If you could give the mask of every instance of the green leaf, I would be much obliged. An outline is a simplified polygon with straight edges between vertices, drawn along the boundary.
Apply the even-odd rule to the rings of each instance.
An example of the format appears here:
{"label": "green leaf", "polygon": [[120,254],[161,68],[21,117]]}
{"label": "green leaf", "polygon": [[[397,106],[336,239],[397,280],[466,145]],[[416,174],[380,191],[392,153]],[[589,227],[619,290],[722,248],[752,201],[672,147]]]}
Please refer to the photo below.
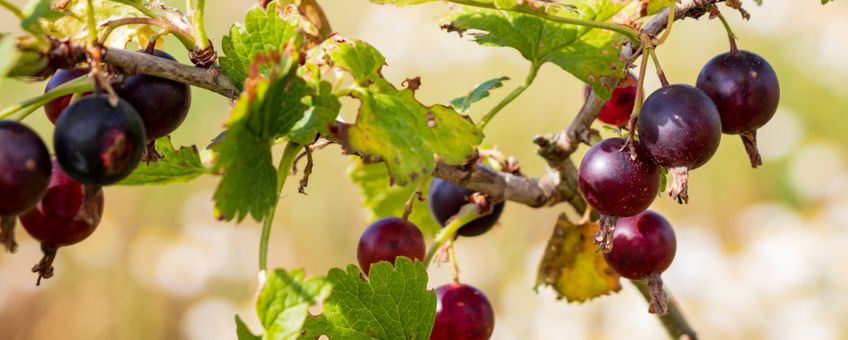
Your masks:
{"label": "green leaf", "polygon": [[232,26],[228,35],[224,36],[222,43],[223,56],[218,60],[224,74],[230,78],[236,86],[242,89],[243,83],[247,78],[250,66],[256,55],[264,54],[270,51],[278,51],[288,42],[294,39],[298,31],[300,17],[294,14],[288,20],[279,16],[283,11],[282,5],[275,1],[271,1],[264,10],[256,5],[249,10],[245,17],[244,24],[237,23]]}
{"label": "green leaf", "polygon": [[270,275],[259,293],[257,300],[257,313],[265,331],[265,339],[292,340],[299,337],[305,321],[308,315],[308,310],[310,306],[320,305],[331,294],[332,286],[327,279],[320,277],[314,277],[306,278],[303,270],[295,270],[288,272],[282,269],[276,269]]}
{"label": "green leaf", "polygon": [[489,80],[480,84],[467,95],[453,99],[450,103],[453,108],[459,113],[463,113],[467,112],[472,104],[485,98],[490,95],[490,90],[496,89],[502,87],[504,81],[509,80],[506,76]]}
{"label": "green leaf", "polygon": [[437,0],[369,0],[373,3],[378,4],[391,4],[399,6],[413,5],[418,4],[436,1],[439,1]]}
{"label": "green leaf", "polygon": [[318,134],[325,135],[329,133],[328,128],[335,120],[339,113],[341,106],[339,99],[332,92],[332,86],[327,82],[322,81],[315,85],[309,84],[316,87],[316,94],[310,98],[309,108],[305,113],[302,119],[295,124],[289,133],[289,138],[293,141],[303,145],[308,145],[313,143]]}
{"label": "green leaf", "polygon": [[175,149],[169,137],[165,137],[156,141],[156,150],[164,156],[158,162],[146,164],[142,163],[136,169],[130,176],[119,183],[119,185],[136,185],[159,184],[166,184],[187,182],[192,180],[203,174],[210,173],[210,169],[204,166],[201,160],[198,150],[195,146],[185,147],[180,147],[179,150]]}
{"label": "green leaf", "polygon": [[237,314],[235,317],[237,337],[238,340],[260,340],[263,338],[253,334],[245,323],[241,319]]}
{"label": "green leaf", "polygon": [[249,213],[256,221],[261,221],[277,203],[277,183],[276,170],[272,164],[271,147],[275,140],[286,135],[296,122],[302,119],[307,107],[303,102],[305,97],[311,93],[304,80],[298,77],[295,65],[296,55],[281,56],[278,63],[268,62],[263,65],[269,68],[271,74],[268,79],[257,74],[252,75],[248,87],[238,100],[228,122],[229,128],[222,141],[213,147],[219,153],[216,170],[223,171],[223,177],[214,195],[217,210],[223,219],[242,221]]}
{"label": "green leaf", "polygon": [[24,18],[21,22],[21,27],[25,30],[32,33],[44,33],[44,30],[40,22],[40,19],[45,19],[49,20],[53,19],[62,18],[63,14],[51,8],[52,0],[30,0],[23,11]]}
{"label": "green leaf", "polygon": [[331,269],[327,277],[333,286],[333,292],[326,301],[321,315],[308,317],[304,325],[303,339],[315,339],[324,334],[331,339],[411,339],[424,340],[428,339],[434,322],[436,305],[436,297],[434,292],[427,290],[427,274],[423,264],[419,261],[413,262],[404,257],[397,257],[394,267],[390,262],[381,262],[371,266],[369,277],[366,281],[357,265],[349,265],[346,271],[337,268]]}
{"label": "green leaf", "polygon": [[568,302],[584,302],[600,296],[621,290],[619,276],[606,262],[602,253],[598,251],[593,239],[593,235],[598,229],[598,224],[592,223],[581,225],[575,225],[569,221],[566,215],[562,213],[558,220],[539,266],[536,287],[543,284],[552,287],[560,297],[565,297]]}
{"label": "green leaf", "polygon": [[[381,218],[402,215],[405,203],[416,189],[415,184],[402,187],[391,185],[389,175],[385,166],[378,164],[366,164],[360,161],[355,161],[348,170],[348,174],[351,178],[360,188],[364,197],[363,207],[369,212],[366,218],[369,223],[373,222]],[[441,225],[431,216],[426,202],[415,200],[413,204],[413,209],[408,220],[413,223],[426,235],[434,235],[441,229]],[[422,194],[426,196],[430,181],[424,186]]]}
{"label": "green leaf", "polygon": [[[41,20],[47,34],[57,38],[67,38],[79,42],[87,41],[89,33],[85,19],[87,11],[86,0],[70,0],[63,6],[65,14],[60,14],[56,17],[45,18],[46,20]],[[146,47],[150,38],[155,32],[149,25],[128,25],[115,28],[104,43],[107,47],[125,48],[129,42],[135,41],[139,47]],[[95,20],[98,26],[112,20],[134,17],[146,17],[140,11],[126,4],[111,0],[93,0]]]}
{"label": "green leaf", "polygon": [[[510,47],[516,49],[526,59],[535,65],[539,65],[550,62],[558,66],[591,86],[600,97],[608,99],[615,84],[625,77],[623,63],[619,58],[618,44],[626,38],[611,31],[580,26],[552,22],[532,15],[503,11],[466,7],[447,16],[447,27],[460,32],[466,32],[480,45]],[[603,22],[609,21],[612,17],[624,8],[625,4],[615,2],[608,0],[588,0],[576,4],[574,9],[550,8],[551,15]]]}
{"label": "green leaf", "polygon": [[[355,125],[345,126],[337,131],[347,151],[373,161],[384,161],[392,177],[392,183],[406,185],[419,176],[431,174],[436,164],[436,157],[449,164],[460,164],[474,156],[475,147],[482,141],[483,135],[467,116],[460,115],[452,109],[443,105],[425,106],[416,100],[413,88],[399,90],[381,76],[380,69],[385,63],[383,56],[371,46],[361,41],[353,42],[338,38],[324,45],[333,64],[352,74],[356,83],[350,95],[360,101],[361,105]],[[410,86],[415,87],[415,81],[409,81]]]}

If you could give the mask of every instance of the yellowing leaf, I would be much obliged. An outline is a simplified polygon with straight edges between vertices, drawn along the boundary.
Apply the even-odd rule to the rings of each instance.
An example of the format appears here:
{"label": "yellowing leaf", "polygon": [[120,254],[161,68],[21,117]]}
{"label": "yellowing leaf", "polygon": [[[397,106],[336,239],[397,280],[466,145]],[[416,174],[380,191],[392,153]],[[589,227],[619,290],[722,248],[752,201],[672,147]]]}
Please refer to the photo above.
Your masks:
{"label": "yellowing leaf", "polygon": [[549,241],[539,267],[536,286],[543,285],[551,286],[557,293],[560,298],[565,297],[568,302],[583,302],[613,292],[618,292],[621,288],[618,274],[607,265],[602,253],[597,251],[597,247],[593,241],[593,236],[599,227],[595,222],[582,225],[575,225],[569,221],[565,214],[561,214],[555,226],[554,232]]}

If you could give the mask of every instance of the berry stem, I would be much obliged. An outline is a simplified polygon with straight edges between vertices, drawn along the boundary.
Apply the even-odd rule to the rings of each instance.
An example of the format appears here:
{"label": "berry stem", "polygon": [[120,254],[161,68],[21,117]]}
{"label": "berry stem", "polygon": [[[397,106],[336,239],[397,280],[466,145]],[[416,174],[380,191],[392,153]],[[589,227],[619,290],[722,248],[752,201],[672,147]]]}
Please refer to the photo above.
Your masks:
{"label": "berry stem", "polygon": [[15,15],[19,20],[23,20],[26,18],[25,17],[23,13],[19,8],[5,0],[0,0],[0,6],[4,7],[5,8]]}
{"label": "berry stem", "polygon": [[675,15],[674,2],[670,2],[668,9],[668,22],[662,36],[654,43],[654,46],[658,46],[663,44],[670,34],[671,33],[673,24],[675,20]]}
{"label": "berry stem", "polygon": [[95,19],[93,0],[86,0],[86,10],[88,35],[88,39],[89,47],[94,47],[97,43],[97,30],[96,17]]}
{"label": "berry stem", "polygon": [[737,37],[731,28],[728,22],[724,16],[716,9],[718,13],[718,17],[722,23],[727,33],[730,45],[730,51],[733,53],[737,52],[738,50],[736,42]]}
{"label": "berry stem", "polygon": [[478,205],[474,203],[468,203],[462,207],[458,213],[450,221],[445,228],[442,229],[440,233],[436,235],[433,243],[427,253],[424,263],[425,267],[429,267],[435,255],[442,247],[444,243],[455,238],[458,231],[461,227],[484,215],[480,213]]}
{"label": "berry stem", "polygon": [[567,17],[555,15],[544,8],[540,9],[521,5],[507,9],[498,7],[495,2],[482,0],[447,0],[448,2],[475,7],[515,12],[522,13],[534,16],[550,21],[560,23],[597,28],[612,31],[623,35],[635,44],[639,44],[639,31],[636,30],[626,25],[604,22],[582,19],[575,17]]}
{"label": "berry stem", "polygon": [[[291,169],[293,162],[303,146],[297,143],[289,142],[286,146],[277,169],[277,197],[279,198],[280,193],[283,188]],[[259,248],[259,263],[260,277],[264,277],[264,274],[267,270],[268,244],[277,206],[276,203],[263,221],[262,229]]]}
{"label": "berry stem", "polygon": [[205,27],[204,19],[205,7],[205,0],[188,0],[187,9],[189,12],[193,28],[193,32],[196,36],[196,46],[192,47],[197,50],[203,50],[210,47],[210,40],[208,39]]}
{"label": "berry stem", "polygon": [[404,204],[401,218],[406,222],[412,212],[415,199],[416,200],[424,202],[424,198],[423,193],[425,187],[429,182],[430,176],[422,176],[417,185],[415,190],[411,194],[410,196]]}
{"label": "berry stem", "polygon": [[757,143],[757,130],[749,130],[747,131],[743,131],[740,135],[744,145],[747,153],[749,157],[752,168],[756,168],[763,164],[761,156],[758,150]]}
{"label": "berry stem", "polygon": [[16,216],[13,215],[9,216],[0,216],[0,241],[5,247],[9,253],[15,253],[17,250],[17,244],[15,240],[14,231],[16,220]]}
{"label": "berry stem", "polygon": [[[668,310],[666,314],[658,316],[671,339],[680,339],[697,340],[698,338],[696,333],[689,323],[679,307],[679,305],[667,289],[663,289],[668,303]],[[646,281],[641,281],[633,280],[631,282],[640,292],[646,300],[651,300],[651,290]]]}
{"label": "berry stem", "polygon": [[[636,130],[636,126],[643,102],[644,102],[644,80],[646,75],[648,58],[645,54],[650,52],[645,50],[650,49],[644,43],[641,48],[643,51],[637,83],[636,101],[628,126],[627,146],[632,145]],[[645,41],[649,39],[646,35],[643,35],[641,40]]]}
{"label": "berry stem", "polygon": [[44,94],[27,100],[0,111],[0,119],[6,118],[18,112],[24,111],[19,120],[24,119],[27,115],[47,103],[57,98],[70,94],[92,92],[95,88],[95,82],[91,79],[87,77],[81,77],[63,84]]}
{"label": "berry stem", "polygon": [[654,64],[660,81],[662,86],[667,86],[670,84],[659,62],[659,59],[655,50],[655,49],[651,48],[646,50],[650,55],[652,59]]}
{"label": "berry stem", "polygon": [[455,238],[448,240],[447,246],[449,262],[452,270],[453,278],[454,283],[460,284],[460,273],[458,264],[455,252]]}
{"label": "berry stem", "polygon": [[533,82],[537,75],[540,65],[537,63],[533,63],[523,83],[511,92],[486,114],[478,124],[478,128],[484,129],[489,122],[505,107],[525,91]]}

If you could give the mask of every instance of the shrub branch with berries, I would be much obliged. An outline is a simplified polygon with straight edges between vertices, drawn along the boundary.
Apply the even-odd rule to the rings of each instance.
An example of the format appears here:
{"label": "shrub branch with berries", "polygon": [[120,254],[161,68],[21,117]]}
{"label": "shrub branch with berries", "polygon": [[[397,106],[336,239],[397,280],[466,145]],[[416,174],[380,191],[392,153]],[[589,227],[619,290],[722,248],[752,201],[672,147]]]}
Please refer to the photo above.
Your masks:
{"label": "shrub branch with berries", "polygon": [[[0,111],[0,238],[8,252],[16,252],[15,228],[18,223],[41,244],[44,257],[33,266],[38,283],[62,272],[51,265],[59,248],[81,242],[97,229],[104,207],[103,186],[170,184],[207,176],[221,177],[213,199],[218,219],[240,222],[249,216],[263,224],[258,269],[261,283],[256,303],[263,336],[257,336],[237,317],[238,339],[284,339],[328,337],[332,339],[489,339],[495,327],[495,311],[482,291],[462,282],[453,245],[467,237],[485,237],[509,202],[543,208],[565,203],[584,217],[575,223],[561,214],[539,266],[537,286],[549,286],[570,302],[584,302],[621,289],[620,276],[633,281],[673,338],[697,336],[659,276],[672,264],[676,249],[675,233],[666,218],[648,209],[662,190],[680,204],[688,203],[690,172],[706,164],[716,151],[723,134],[739,135],[754,167],[761,166],[755,132],[774,116],[780,96],[777,74],[762,56],[740,49],[720,7],[749,16],[739,0],[588,0],[561,2],[544,0],[452,0],[439,26],[482,45],[513,48],[530,63],[527,77],[476,122],[464,114],[511,80],[496,77],[446,104],[424,105],[415,96],[420,77],[393,84],[381,75],[387,60],[371,44],[336,33],[316,0],[262,0],[220,40],[207,36],[204,25],[204,0],[189,0],[185,13],[156,0],[34,0],[23,10],[1,0],[0,4],[19,18],[24,34],[0,34],[0,76],[48,80],[44,94]],[[362,234],[357,251],[358,266],[330,270],[325,277],[305,277],[303,270],[267,269],[268,241],[281,190],[305,157],[298,190],[304,194],[313,165],[312,153],[334,143],[358,161],[348,174],[362,189],[371,224]],[[527,89],[545,63],[556,65],[586,83],[586,102],[570,126],[555,134],[540,135],[534,141],[551,170],[539,178],[524,175],[515,159],[483,146],[486,125]],[[676,20],[707,16],[722,23],[730,40],[729,50],[704,65],[695,85],[670,84],[655,52],[669,36]],[[202,150],[195,146],[175,148],[167,136],[180,127],[190,110],[192,86],[209,90],[235,101],[225,129]],[[55,127],[52,150],[22,121],[41,107]],[[445,262],[453,269],[454,281],[428,291],[427,266]],[[166,35],[177,37],[194,65],[181,64],[160,46]],[[353,98],[359,106],[355,123],[340,120],[341,97]],[[644,85],[648,63],[653,63],[662,86],[648,95]],[[603,140],[591,126],[596,119],[620,136]],[[376,4],[411,5],[438,0],[370,0]],[[570,156],[583,144],[592,147],[577,167]],[[286,144],[278,165],[272,162],[272,145]],[[321,314],[308,313],[317,304]]]}

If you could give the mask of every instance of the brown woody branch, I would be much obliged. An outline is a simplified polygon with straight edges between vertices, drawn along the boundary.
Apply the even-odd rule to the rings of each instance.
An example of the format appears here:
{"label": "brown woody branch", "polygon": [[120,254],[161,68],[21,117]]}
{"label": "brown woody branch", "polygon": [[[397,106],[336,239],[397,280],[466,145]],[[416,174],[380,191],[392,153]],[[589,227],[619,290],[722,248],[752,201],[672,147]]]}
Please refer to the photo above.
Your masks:
{"label": "brown woody branch", "polygon": [[[555,135],[535,138],[535,142],[540,148],[538,152],[548,163],[552,171],[539,178],[534,178],[502,172],[496,172],[484,167],[453,165],[438,163],[433,176],[461,184],[473,190],[485,193],[497,200],[508,200],[534,207],[550,206],[566,201],[581,213],[587,207],[577,190],[577,170],[570,157],[580,143],[589,144],[599,135],[591,127],[605,101],[592,93],[575,119],[569,127]],[[217,67],[199,68],[182,64],[142,53],[117,49],[105,48],[103,61],[120,68],[129,73],[144,73],[186,83],[206,89],[235,100],[239,95],[239,90]],[[673,338],[697,339],[695,333],[672,299],[669,305],[671,312],[660,318]],[[684,0],[675,6],[675,17],[679,19],[690,17],[698,18],[707,12],[709,6],[722,0]],[[668,19],[667,9],[656,16],[643,27],[643,31],[655,36],[666,27]],[[623,56],[635,53],[631,46],[626,46],[631,51],[623,51]],[[312,16],[323,17],[318,12]]]}

